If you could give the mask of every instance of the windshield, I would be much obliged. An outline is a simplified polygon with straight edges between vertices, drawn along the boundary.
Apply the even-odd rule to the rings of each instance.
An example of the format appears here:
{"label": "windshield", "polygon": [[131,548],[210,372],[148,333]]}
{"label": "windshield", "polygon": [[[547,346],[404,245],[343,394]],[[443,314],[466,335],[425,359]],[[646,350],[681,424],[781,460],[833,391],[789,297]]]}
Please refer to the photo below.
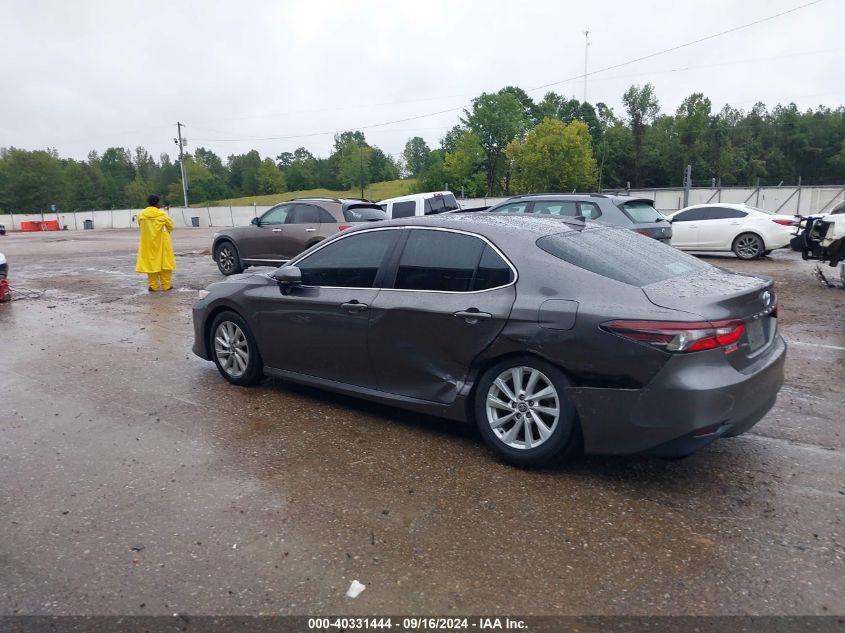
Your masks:
{"label": "windshield", "polygon": [[357,222],[378,221],[388,219],[386,214],[379,206],[353,206],[343,210],[344,219],[348,222]]}
{"label": "windshield", "polygon": [[535,243],[544,251],[564,261],[599,275],[637,287],[642,287],[671,278],[690,274],[712,268],[709,264],[702,262],[694,257],[653,239],[644,237],[631,230],[614,228],[593,228],[577,231],[571,231],[542,237]]}
{"label": "windshield", "polygon": [[623,202],[619,207],[633,222],[640,223],[644,223],[666,221],[664,216],[655,209],[650,201],[642,200]]}

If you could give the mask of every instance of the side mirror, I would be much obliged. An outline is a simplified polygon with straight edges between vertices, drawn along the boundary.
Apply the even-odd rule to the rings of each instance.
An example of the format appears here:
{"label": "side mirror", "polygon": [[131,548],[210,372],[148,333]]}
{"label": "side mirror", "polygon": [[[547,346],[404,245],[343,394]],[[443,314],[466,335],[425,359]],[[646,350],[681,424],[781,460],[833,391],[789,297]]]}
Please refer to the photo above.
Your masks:
{"label": "side mirror", "polygon": [[254,217],[251,221],[250,223],[253,225],[258,226],[260,226],[260,219],[256,217]]}
{"label": "side mirror", "polygon": [[274,271],[271,276],[281,285],[288,288],[294,286],[302,284],[301,270],[295,266],[284,266]]}

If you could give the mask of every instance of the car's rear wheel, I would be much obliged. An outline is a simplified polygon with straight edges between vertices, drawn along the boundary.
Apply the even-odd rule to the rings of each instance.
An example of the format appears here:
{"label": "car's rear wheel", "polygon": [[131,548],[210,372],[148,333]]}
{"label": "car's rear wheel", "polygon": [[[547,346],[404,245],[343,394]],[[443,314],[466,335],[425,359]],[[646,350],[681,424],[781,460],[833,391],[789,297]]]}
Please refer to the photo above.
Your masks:
{"label": "car's rear wheel", "polygon": [[517,357],[498,363],[486,371],[480,380],[475,392],[475,415],[477,426],[486,443],[504,460],[519,466],[537,467],[563,461],[577,442],[578,428],[576,412],[564,391],[570,385],[562,372],[548,363],[532,357]]}
{"label": "car's rear wheel", "polygon": [[236,248],[232,242],[228,241],[223,241],[215,248],[214,258],[221,273],[226,276],[243,272],[243,267]]}
{"label": "car's rear wheel", "polygon": [[761,257],[765,251],[765,247],[762,239],[757,235],[753,233],[742,233],[734,241],[732,250],[737,257],[744,260],[751,260]]}
{"label": "car's rear wheel", "polygon": [[209,346],[212,352],[212,357],[218,370],[227,381],[237,385],[250,385],[259,382],[263,375],[263,363],[254,338],[246,322],[237,313],[226,311],[216,316],[210,329],[210,337]]}

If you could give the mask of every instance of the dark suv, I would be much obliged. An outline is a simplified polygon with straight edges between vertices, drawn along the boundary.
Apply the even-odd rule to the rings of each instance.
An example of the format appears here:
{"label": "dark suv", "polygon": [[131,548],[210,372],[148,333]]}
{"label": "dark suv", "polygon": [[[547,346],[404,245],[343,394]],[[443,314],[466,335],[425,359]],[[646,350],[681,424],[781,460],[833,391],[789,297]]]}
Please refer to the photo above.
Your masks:
{"label": "dark suv", "polygon": [[317,198],[299,198],[272,207],[261,216],[252,220],[250,226],[225,229],[215,234],[212,247],[212,254],[221,273],[228,275],[240,273],[249,265],[278,265],[291,258],[325,238],[363,222],[384,221],[388,217],[377,204],[359,199]]}
{"label": "dark suv", "polygon": [[653,200],[626,196],[599,194],[532,194],[510,198],[488,209],[487,212],[515,215],[533,214],[571,218],[579,216],[602,224],[617,226],[630,229],[668,244],[672,236],[671,225],[665,217],[653,207]]}

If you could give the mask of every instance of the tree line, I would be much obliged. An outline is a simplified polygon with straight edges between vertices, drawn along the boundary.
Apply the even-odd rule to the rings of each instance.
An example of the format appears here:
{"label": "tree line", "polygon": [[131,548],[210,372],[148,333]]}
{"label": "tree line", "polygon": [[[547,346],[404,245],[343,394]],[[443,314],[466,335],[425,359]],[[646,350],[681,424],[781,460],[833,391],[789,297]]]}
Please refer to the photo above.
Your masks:
{"label": "tree line", "polygon": [[[747,111],[727,105],[715,112],[709,98],[694,92],[672,113],[662,113],[652,85],[632,86],[624,93],[620,113],[602,103],[591,104],[550,91],[536,102],[522,89],[511,86],[477,96],[434,150],[420,137],[409,138],[400,161],[368,143],[360,130],[336,134],[332,151],[327,158],[316,157],[304,147],[263,159],[256,150],[223,158],[203,146],[184,156],[191,203],[315,188],[343,190],[406,176],[416,177],[416,190],[450,189],[470,197],[546,191],[581,191],[605,188],[681,186],[685,165],[691,165],[695,183],[716,182],[722,185],[795,184],[800,177],[805,184],[837,184],[845,182],[845,107],[799,110],[793,103],[769,109],[760,102]],[[92,150],[86,161],[61,158],[55,150],[0,149],[0,209],[17,211],[47,210],[53,203],[63,210],[142,207],[149,192],[159,192],[170,205],[182,204],[180,163],[163,153],[157,161],[142,147],[131,150],[113,146],[100,154]]]}

